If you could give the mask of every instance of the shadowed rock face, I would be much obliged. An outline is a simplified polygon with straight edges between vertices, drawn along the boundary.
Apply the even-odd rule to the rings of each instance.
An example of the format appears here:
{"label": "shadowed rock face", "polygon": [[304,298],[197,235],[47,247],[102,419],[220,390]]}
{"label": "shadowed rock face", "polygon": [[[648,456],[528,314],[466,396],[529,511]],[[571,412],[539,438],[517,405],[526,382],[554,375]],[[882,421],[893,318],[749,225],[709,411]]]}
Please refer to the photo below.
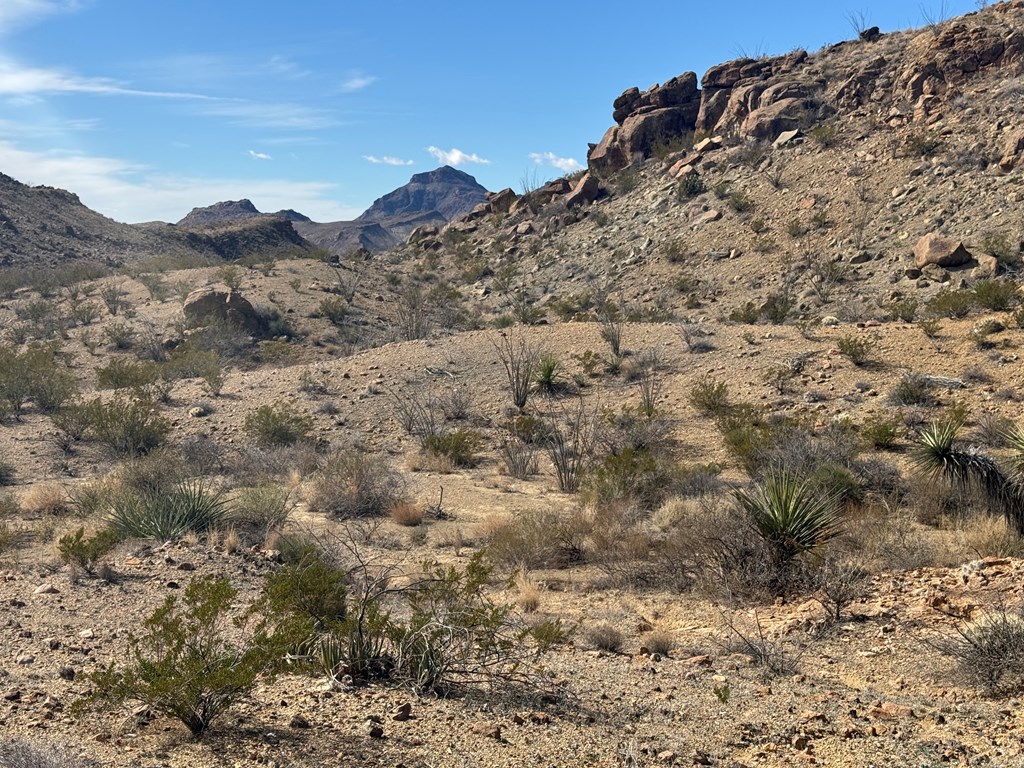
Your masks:
{"label": "shadowed rock face", "polygon": [[249,199],[243,199],[238,201],[227,201],[219,202],[209,206],[193,208],[191,212],[177,222],[177,226],[190,227],[223,223],[262,216],[262,215]]}
{"label": "shadowed rock face", "polygon": [[408,183],[376,200],[356,221],[379,221],[392,217],[436,211],[448,221],[454,220],[486,200],[487,190],[469,175],[447,165],[429,172],[413,175]]}

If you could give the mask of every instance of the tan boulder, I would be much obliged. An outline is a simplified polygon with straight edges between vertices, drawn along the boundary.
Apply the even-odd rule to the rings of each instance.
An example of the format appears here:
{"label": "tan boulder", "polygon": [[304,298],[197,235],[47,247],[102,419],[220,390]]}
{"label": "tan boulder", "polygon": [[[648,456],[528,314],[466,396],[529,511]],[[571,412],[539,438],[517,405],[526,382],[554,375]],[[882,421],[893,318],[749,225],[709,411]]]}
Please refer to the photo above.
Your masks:
{"label": "tan boulder", "polygon": [[506,188],[494,193],[488,193],[487,199],[491,212],[504,214],[509,212],[517,197],[516,193],[510,188]]}
{"label": "tan boulder", "polygon": [[769,139],[773,140],[781,133],[800,127],[809,118],[803,99],[782,99],[765,107],[754,110],[744,119],[740,128],[740,134],[758,139]]}
{"label": "tan boulder", "polygon": [[218,320],[230,322],[253,334],[258,333],[261,327],[260,317],[254,306],[237,291],[208,288],[201,288],[191,292],[185,299],[182,309],[186,321],[193,325],[201,325]]}
{"label": "tan boulder", "polygon": [[961,266],[973,260],[972,254],[966,249],[961,241],[946,237],[936,233],[929,233],[921,238],[913,248],[915,266],[922,269],[930,265],[943,268]]}
{"label": "tan boulder", "polygon": [[1001,169],[1005,171],[1010,171],[1017,165],[1020,160],[1021,154],[1024,150],[1024,129],[1018,129],[1010,133],[1004,146],[1003,155],[999,163]]}
{"label": "tan boulder", "polygon": [[600,189],[598,179],[591,174],[587,173],[579,180],[571,192],[566,196],[565,201],[567,208],[571,209],[578,206],[592,203],[598,196]]}

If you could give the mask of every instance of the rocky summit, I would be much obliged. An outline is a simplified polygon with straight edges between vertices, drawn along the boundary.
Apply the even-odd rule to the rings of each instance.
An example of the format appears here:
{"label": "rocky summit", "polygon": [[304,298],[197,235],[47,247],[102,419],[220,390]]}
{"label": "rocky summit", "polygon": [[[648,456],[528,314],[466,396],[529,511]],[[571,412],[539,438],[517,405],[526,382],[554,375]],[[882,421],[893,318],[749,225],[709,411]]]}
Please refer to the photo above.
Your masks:
{"label": "rocky summit", "polygon": [[448,221],[457,218],[485,200],[487,190],[470,175],[446,165],[431,171],[413,175],[407,184],[378,199],[362,214],[358,217],[357,221],[378,221],[394,217],[435,211]]}

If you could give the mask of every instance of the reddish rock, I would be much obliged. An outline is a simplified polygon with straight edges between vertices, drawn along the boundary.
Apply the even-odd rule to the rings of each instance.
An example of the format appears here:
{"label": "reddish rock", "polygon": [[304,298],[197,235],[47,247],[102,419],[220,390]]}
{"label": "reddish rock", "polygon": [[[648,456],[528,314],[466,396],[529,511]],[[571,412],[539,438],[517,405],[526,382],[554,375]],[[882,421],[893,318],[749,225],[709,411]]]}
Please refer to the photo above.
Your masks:
{"label": "reddish rock", "polygon": [[1010,133],[1007,138],[999,164],[1001,169],[1005,171],[1010,171],[1017,165],[1020,160],[1021,154],[1024,150],[1024,129],[1018,129]]}
{"label": "reddish rock", "polygon": [[920,239],[913,249],[915,266],[922,269],[928,265],[932,265],[945,268],[963,265],[971,261],[973,257],[960,241],[945,237],[937,233],[930,233]]}
{"label": "reddish rock", "polygon": [[570,209],[581,205],[592,203],[598,196],[600,189],[599,183],[597,178],[588,172],[579,180],[571,192],[565,199],[566,206]]}

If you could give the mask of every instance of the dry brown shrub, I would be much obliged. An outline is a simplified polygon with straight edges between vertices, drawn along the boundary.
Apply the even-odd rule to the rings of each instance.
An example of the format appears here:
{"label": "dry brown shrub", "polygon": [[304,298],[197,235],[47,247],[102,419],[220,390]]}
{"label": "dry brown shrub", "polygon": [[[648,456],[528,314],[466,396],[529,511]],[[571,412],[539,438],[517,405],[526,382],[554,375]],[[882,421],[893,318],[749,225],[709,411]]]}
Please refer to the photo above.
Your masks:
{"label": "dry brown shrub", "polygon": [[32,487],[21,496],[21,507],[24,512],[32,516],[61,515],[71,511],[71,501],[65,488],[57,483],[47,482]]}
{"label": "dry brown shrub", "polygon": [[643,644],[652,654],[657,654],[666,657],[674,650],[677,644],[675,636],[669,631],[662,629],[655,629],[644,639]]}
{"label": "dry brown shrub", "polygon": [[394,522],[400,526],[411,527],[419,526],[423,520],[423,511],[420,506],[412,502],[406,501],[402,501],[394,505],[391,510],[391,517]]}
{"label": "dry brown shrub", "polygon": [[525,613],[532,613],[538,610],[540,606],[540,592],[537,586],[529,576],[525,570],[520,570],[515,579],[515,585],[518,591],[517,606]]}

